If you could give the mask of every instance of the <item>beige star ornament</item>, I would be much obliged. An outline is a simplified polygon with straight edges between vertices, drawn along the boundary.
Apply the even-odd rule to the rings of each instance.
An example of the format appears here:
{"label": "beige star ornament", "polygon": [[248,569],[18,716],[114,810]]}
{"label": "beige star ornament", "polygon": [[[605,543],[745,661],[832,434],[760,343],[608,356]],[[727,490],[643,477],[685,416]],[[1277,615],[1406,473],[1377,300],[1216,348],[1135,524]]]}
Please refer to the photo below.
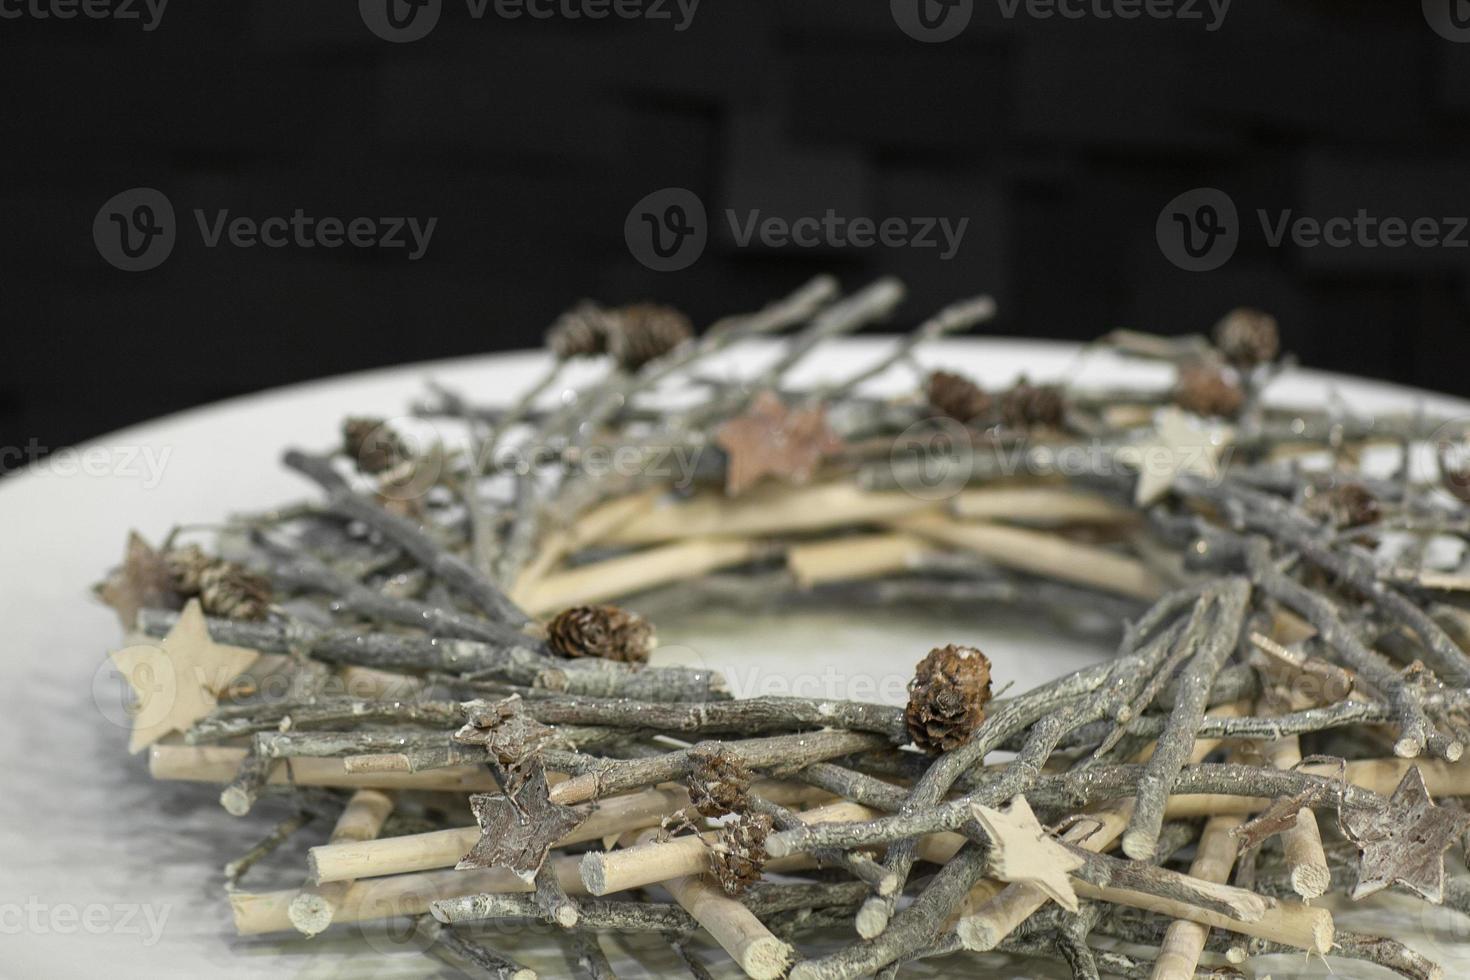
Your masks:
{"label": "beige star ornament", "polygon": [[1151,437],[1131,447],[1139,474],[1135,490],[1135,502],[1139,507],[1154,503],[1170,490],[1180,475],[1188,474],[1207,479],[1217,479],[1222,471],[1221,458],[1234,439],[1234,429],[1228,426],[1204,424],[1177,407],[1161,409],[1155,416],[1155,431]]}
{"label": "beige star ornament", "polygon": [[1067,876],[1083,865],[1084,860],[1054,839],[1039,823],[1024,796],[1015,796],[1005,811],[976,804],[971,807],[974,817],[992,841],[992,848],[989,857],[991,876],[1000,880],[1033,885],[1068,911],[1078,912],[1078,899]]}
{"label": "beige star ornament", "polygon": [[187,603],[177,622],[162,641],[134,645],[110,654],[112,661],[134,692],[136,701],[131,710],[133,725],[128,751],[137,753],[172,732],[182,732],[215,709],[219,695],[260,656],[258,651],[215,643],[209,636],[206,620],[198,599]]}

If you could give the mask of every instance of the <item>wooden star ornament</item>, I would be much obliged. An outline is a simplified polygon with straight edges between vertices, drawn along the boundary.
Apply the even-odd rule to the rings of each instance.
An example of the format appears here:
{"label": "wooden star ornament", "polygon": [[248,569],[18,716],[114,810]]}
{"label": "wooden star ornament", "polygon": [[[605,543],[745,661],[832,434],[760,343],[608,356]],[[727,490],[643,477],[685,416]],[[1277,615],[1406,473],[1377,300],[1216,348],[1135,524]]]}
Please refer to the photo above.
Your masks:
{"label": "wooden star ornament", "polygon": [[1034,885],[1068,911],[1078,912],[1078,900],[1068,876],[1085,862],[1052,837],[1039,823],[1024,796],[1016,796],[1005,811],[974,803],[971,808],[974,817],[992,841],[989,858],[991,875],[1000,880]]}
{"label": "wooden star ornament", "polygon": [[773,391],[763,391],[756,396],[745,413],[725,422],[716,432],[716,443],[729,454],[726,487],[728,495],[737,495],[768,475],[798,484],[809,481],[823,458],[841,448],[842,442],[828,424],[824,406],[818,405],[792,410]]}
{"label": "wooden star ornament", "polygon": [[1154,503],[1170,490],[1180,475],[1189,474],[1208,479],[1218,478],[1221,472],[1221,457],[1234,438],[1234,430],[1229,426],[1203,425],[1182,410],[1171,406],[1156,413],[1154,435],[1134,446],[1139,473],[1135,489],[1135,503],[1140,506]]}
{"label": "wooden star ornament", "polygon": [[1383,890],[1393,884],[1402,885],[1432,903],[1442,903],[1445,874],[1443,852],[1456,841],[1470,822],[1470,815],[1433,805],[1420,769],[1416,766],[1406,772],[1386,805],[1380,809],[1356,808],[1344,810],[1341,817],[1344,831],[1362,851],[1356,884],[1350,898],[1357,900]]}
{"label": "wooden star ornament", "polygon": [[544,767],[535,763],[529,776],[503,794],[478,794],[470,796],[470,803],[482,835],[472,849],[455,865],[458,870],[499,867],[507,868],[524,881],[530,883],[544,863],[551,847],[586,820],[591,808],[563,806],[550,801],[548,784]]}
{"label": "wooden star ornament", "polygon": [[102,602],[114,609],[126,630],[135,629],[138,612],[144,608],[178,608],[181,600],[172,587],[172,579],[161,552],[155,550],[135,531],[129,534],[123,562],[95,590]]}
{"label": "wooden star ornament", "polygon": [[259,658],[258,651],[215,643],[209,635],[203,610],[197,599],[189,602],[168,634],[160,642],[134,645],[110,654],[113,663],[132,688],[136,698],[129,751],[135,754],[171,732],[183,732],[216,708],[219,695]]}

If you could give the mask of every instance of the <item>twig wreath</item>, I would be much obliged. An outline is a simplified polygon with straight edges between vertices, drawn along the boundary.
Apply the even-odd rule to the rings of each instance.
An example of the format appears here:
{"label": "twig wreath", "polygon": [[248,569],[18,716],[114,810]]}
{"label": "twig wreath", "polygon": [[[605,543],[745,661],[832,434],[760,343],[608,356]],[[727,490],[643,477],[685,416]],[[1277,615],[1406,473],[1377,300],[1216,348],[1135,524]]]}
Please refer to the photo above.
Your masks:
{"label": "twig wreath", "polygon": [[[1261,396],[1288,363],[1269,315],[1238,309],[1205,338],[1112,333],[1096,346],[1174,365],[1176,384],[1161,390],[1094,390],[1024,379],[993,392],[954,372],[922,373],[910,354],[923,342],[988,320],[995,306],[986,296],[944,309],[861,373],[816,388],[792,388],[787,373],[833,339],[886,317],[904,290],[887,278],[845,297],[823,276],[756,313],[726,318],[699,335],[669,307],[574,307],[548,333],[555,368],[510,407],[485,407],[441,388],[417,412],[467,424],[468,446],[413,449],[392,425],[352,418],[333,452],[288,451],[283,460],[323,492],[321,500],[231,520],[209,551],[171,539],[156,551],[136,535],[99,591],[134,637],[113,659],[137,689],[131,749],[149,749],[153,777],[220,783],[223,808],[241,816],[265,796],[284,799],[292,815],[226,868],[226,888],[242,935],[412,915],[425,944],[475,976],[532,976],[474,930],[497,919],[554,925],[587,975],[612,977],[600,933],[662,934],[699,978],[708,974],[690,940],[705,933],[751,978],[891,977],[912,960],[994,950],[1065,960],[1076,977],[1229,975],[1248,955],[1289,949],[1371,960],[1412,979],[1441,976],[1440,968],[1395,939],[1339,932],[1319,896],[1397,889],[1470,915],[1470,884],[1445,876],[1444,853],[1461,849],[1470,816],[1433,798],[1469,796],[1470,576],[1461,573],[1470,481],[1457,464],[1467,427],[1420,413],[1362,419],[1338,408],[1280,408]],[[1008,660],[941,636],[916,662],[906,706],[788,697],[731,698],[716,671],[649,664],[658,596],[719,603],[1020,605],[1058,622],[1100,618],[1116,636],[1117,656],[1014,696],[991,698]],[[248,891],[241,877],[310,822],[333,828],[290,890]],[[755,375],[732,381],[699,373],[710,355],[762,335],[782,335],[775,358]],[[577,358],[606,364],[598,381],[553,400],[564,365]],[[917,388],[900,399],[865,395],[866,382],[890,371],[914,370]],[[655,461],[675,451],[695,460],[692,486],[672,488]],[[1371,448],[1398,460],[1384,476],[1362,462]],[[1079,463],[1064,473],[1045,464],[1070,451]],[[598,452],[633,465],[589,467]]]}

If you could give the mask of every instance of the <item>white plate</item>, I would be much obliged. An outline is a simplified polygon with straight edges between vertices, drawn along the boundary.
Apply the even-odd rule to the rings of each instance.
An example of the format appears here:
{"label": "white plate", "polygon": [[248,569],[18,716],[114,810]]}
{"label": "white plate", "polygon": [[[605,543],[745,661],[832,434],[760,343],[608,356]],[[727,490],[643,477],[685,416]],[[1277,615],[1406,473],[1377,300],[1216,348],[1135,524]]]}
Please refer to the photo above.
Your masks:
{"label": "white plate", "polygon": [[[514,354],[428,363],[304,384],[225,402],[114,433],[0,481],[0,618],[4,645],[0,671],[0,977],[195,977],[208,973],[244,977],[453,977],[453,971],[380,933],[370,942],[350,928],[311,941],[235,939],[221,888],[221,866],[267,832],[280,812],[265,803],[244,820],[226,816],[208,786],[151,783],[141,758],[126,755],[124,734],[97,706],[92,686],[119,634],[113,614],[90,598],[89,586],[120,557],[129,528],[157,541],[176,523],[201,523],[311,495],[313,489],[277,463],[284,447],[327,448],[345,414],[393,414],[423,395],[430,376],[486,402],[504,401],[540,373],[540,354]],[[1023,689],[1104,653],[1081,641],[990,622],[937,623],[929,617],[832,615],[742,618],[738,635],[718,612],[660,625],[663,640],[728,670],[742,692],[774,691],[812,683],[892,691],[934,642],[969,641],[983,646],[996,662],[996,676]],[[1078,349],[1070,345],[961,339],[921,351],[925,365],[958,368],[999,386],[1024,371],[1036,379],[1078,375]],[[1447,911],[1420,917],[1407,902],[1390,897],[1341,915],[1340,927],[1389,932],[1440,958],[1451,976],[1470,974],[1470,923]],[[1272,400],[1323,405],[1333,392],[1358,414],[1410,407],[1421,399],[1439,411],[1465,410],[1463,403],[1377,383],[1302,372],[1277,382]],[[824,350],[796,382],[842,376],[884,352],[887,340],[862,337]],[[1101,383],[1132,377],[1163,382],[1158,368],[1089,358],[1078,380]],[[678,975],[656,943],[633,943],[646,966],[617,955],[620,976]],[[984,976],[1042,976],[1040,963],[989,961]],[[1295,956],[1267,961],[1276,977],[1327,974]],[[981,974],[972,960],[950,959],[904,975]],[[303,846],[321,835],[318,828],[280,855],[298,869]],[[294,873],[252,876],[245,882],[285,888]],[[769,357],[769,347],[726,359],[716,370]],[[557,958],[541,964],[545,976],[566,975],[571,967]],[[901,369],[883,379],[892,391],[907,386]],[[1368,968],[1352,964],[1338,976],[1369,976]]]}

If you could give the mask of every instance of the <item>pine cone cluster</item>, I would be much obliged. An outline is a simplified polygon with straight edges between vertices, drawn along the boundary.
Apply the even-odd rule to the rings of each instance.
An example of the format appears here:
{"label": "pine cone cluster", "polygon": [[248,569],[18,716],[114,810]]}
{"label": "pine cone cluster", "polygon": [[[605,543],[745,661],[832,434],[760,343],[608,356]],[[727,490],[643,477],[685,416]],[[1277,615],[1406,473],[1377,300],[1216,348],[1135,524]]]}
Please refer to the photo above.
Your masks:
{"label": "pine cone cluster", "polygon": [[624,307],[617,311],[616,327],[607,334],[607,348],[625,371],[635,371],[651,361],[666,354],[693,336],[692,324],[683,313],[671,307],[649,303],[642,303]]}
{"label": "pine cone cluster", "polygon": [[1213,335],[1215,345],[1228,360],[1242,369],[1248,369],[1274,360],[1280,351],[1279,328],[1274,317],[1258,309],[1243,307],[1230,311],[1214,326]]}
{"label": "pine cone cluster", "polygon": [[1375,523],[1382,514],[1377,497],[1361,483],[1352,482],[1340,485],[1326,491],[1320,492],[1307,499],[1305,509],[1314,516],[1328,521],[1336,527],[1342,529],[1359,527]]}
{"label": "pine cone cluster", "polygon": [[210,615],[239,620],[261,620],[266,617],[273,593],[270,581],[234,562],[208,556],[195,544],[168,551],[163,557],[173,590],[185,598],[198,597],[204,612]]}
{"label": "pine cone cluster", "polygon": [[345,420],[342,425],[343,451],[353,460],[360,471],[369,474],[378,474],[393,468],[408,458],[409,453],[399,437],[381,419],[365,417],[353,417]]}
{"label": "pine cone cluster", "polygon": [[691,804],[704,817],[716,817],[747,811],[749,802],[749,791],[753,775],[743,762],[727,751],[714,750],[694,752],[694,764],[688,776],[688,785]]}
{"label": "pine cone cluster", "polygon": [[653,626],[638,615],[611,605],[589,606],[570,607],[555,616],[546,626],[547,641],[554,652],[566,657],[594,657],[608,660],[632,663],[645,663],[656,644]]}
{"label": "pine cone cluster", "polygon": [[1173,400],[1179,407],[1201,416],[1233,418],[1238,415],[1245,402],[1245,392],[1238,382],[1223,370],[1207,365],[1194,364],[1181,366],[1173,393]]}
{"label": "pine cone cluster", "polygon": [[762,870],[768,858],[764,844],[772,829],[772,819],[762,814],[742,814],[721,826],[708,850],[709,871],[725,894],[736,898],[761,878]]}
{"label": "pine cone cluster", "polygon": [[1023,377],[1000,397],[1001,418],[1005,425],[1017,429],[1042,428],[1059,429],[1063,427],[1065,416],[1065,404],[1060,387],[1055,385],[1032,385]]}
{"label": "pine cone cluster", "polygon": [[556,358],[563,361],[578,357],[596,356],[607,352],[610,325],[616,318],[615,314],[600,307],[590,300],[583,300],[558,318],[544,336],[546,344]]}
{"label": "pine cone cluster", "polygon": [[929,405],[938,412],[961,423],[967,423],[989,415],[993,406],[993,398],[977,384],[959,374],[946,371],[935,371],[928,378],[926,395]]}
{"label": "pine cone cluster", "polygon": [[910,697],[905,712],[905,722],[915,744],[924,751],[936,754],[950,751],[968,742],[985,717],[985,706],[991,697],[990,662],[979,649],[954,644],[932,650],[917,666],[909,688]]}

